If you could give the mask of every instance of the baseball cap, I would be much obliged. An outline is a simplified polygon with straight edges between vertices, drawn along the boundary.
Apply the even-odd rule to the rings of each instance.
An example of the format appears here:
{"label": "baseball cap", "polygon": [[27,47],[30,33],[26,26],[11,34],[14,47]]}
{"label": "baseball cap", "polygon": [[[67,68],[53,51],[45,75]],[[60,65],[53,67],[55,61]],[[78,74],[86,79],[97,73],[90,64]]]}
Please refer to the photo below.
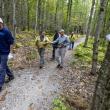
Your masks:
{"label": "baseball cap", "polygon": [[61,29],[60,32],[64,32],[64,29]]}

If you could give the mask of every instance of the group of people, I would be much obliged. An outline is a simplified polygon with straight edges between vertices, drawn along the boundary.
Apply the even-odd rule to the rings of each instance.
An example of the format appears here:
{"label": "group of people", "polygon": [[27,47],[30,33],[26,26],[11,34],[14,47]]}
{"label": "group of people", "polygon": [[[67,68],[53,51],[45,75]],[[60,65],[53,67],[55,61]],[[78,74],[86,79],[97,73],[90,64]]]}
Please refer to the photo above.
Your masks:
{"label": "group of people", "polygon": [[55,60],[56,58],[57,64],[58,62],[57,68],[62,69],[64,65],[64,59],[67,48],[68,46],[70,51],[72,48],[73,50],[74,44],[74,33],[72,32],[70,37],[69,37],[66,35],[65,34],[64,30],[62,29],[58,32],[57,30],[53,38],[53,42],[49,41],[49,40],[46,36],[44,31],[40,32],[39,38],[38,36],[36,39],[36,46],[37,46],[40,58],[40,66],[38,67],[43,68],[44,66],[44,59],[45,49],[48,44],[51,44],[53,47],[52,58],[50,59]]}
{"label": "group of people", "polygon": [[[73,31],[70,37],[66,36],[64,31],[62,28],[58,33],[57,30],[54,36],[53,41],[51,41],[46,37],[45,32],[45,31],[40,32],[38,37],[36,37],[35,43],[38,50],[38,51],[40,58],[40,63],[39,67],[40,69],[44,67],[45,62],[44,58],[45,60],[44,54],[45,56],[45,50],[48,44],[52,45],[53,48],[52,57],[51,59],[54,60],[56,59],[57,63],[58,63],[57,68],[62,69],[64,65],[64,59],[67,48],[68,47],[70,48],[68,49],[73,49],[74,44],[74,40],[73,33],[74,35]],[[9,68],[7,63],[8,61],[8,57],[11,50],[12,46],[14,43],[14,39],[10,31],[5,27],[4,28],[4,23],[2,19],[0,17],[0,93],[2,90],[2,88],[5,82],[7,83],[14,79],[14,75],[13,74]],[[5,76],[7,75],[7,80],[5,80]]]}

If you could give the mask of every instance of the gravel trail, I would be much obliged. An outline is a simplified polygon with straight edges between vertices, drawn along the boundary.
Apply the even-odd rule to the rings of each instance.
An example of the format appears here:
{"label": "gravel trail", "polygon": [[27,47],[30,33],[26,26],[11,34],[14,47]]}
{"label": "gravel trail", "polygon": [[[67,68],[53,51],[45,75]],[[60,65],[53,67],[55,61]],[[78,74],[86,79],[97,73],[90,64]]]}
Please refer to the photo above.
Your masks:
{"label": "gravel trail", "polygon": [[[5,85],[4,89],[2,93],[0,93],[0,96],[4,96],[3,97],[4,100],[0,101],[0,110],[51,110],[52,104],[53,99],[59,96],[62,91],[62,87],[60,82],[60,78],[59,71],[61,70],[56,69],[56,62],[48,62],[45,68],[41,70],[40,71],[38,67],[34,68],[31,68],[17,71],[16,73],[15,71],[15,79],[11,82],[9,84]],[[68,51],[66,55],[66,66],[70,61],[70,57],[72,52],[70,51]],[[82,42],[84,42],[84,38],[81,38],[75,43],[75,47],[81,43]]]}

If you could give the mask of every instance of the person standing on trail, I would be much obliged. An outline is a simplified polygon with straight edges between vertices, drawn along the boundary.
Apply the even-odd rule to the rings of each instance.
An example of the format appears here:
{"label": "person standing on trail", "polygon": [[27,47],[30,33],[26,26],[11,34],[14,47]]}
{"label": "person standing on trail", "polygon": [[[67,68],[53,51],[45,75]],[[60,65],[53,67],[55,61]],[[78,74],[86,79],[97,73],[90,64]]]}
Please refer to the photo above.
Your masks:
{"label": "person standing on trail", "polygon": [[74,36],[74,32],[72,32],[70,38],[69,37],[70,41],[69,50],[73,49],[74,47],[74,43],[75,39]]}
{"label": "person standing on trail", "polygon": [[38,49],[38,51],[40,58],[40,66],[39,67],[40,69],[44,67],[44,59],[45,49],[47,45],[50,41],[49,40],[45,35],[45,31],[44,31],[40,32],[39,38],[38,36],[36,39],[36,45]]}
{"label": "person standing on trail", "polygon": [[[57,43],[53,44],[53,45],[52,58],[50,59],[55,60],[55,52],[57,48]],[[55,31],[55,36],[54,34],[53,41],[55,41],[59,36],[59,32],[57,31]]]}
{"label": "person standing on trail", "polygon": [[56,40],[51,43],[53,44],[58,43],[58,48],[56,50],[56,60],[58,63],[57,68],[58,68],[62,69],[64,65],[64,59],[67,47],[69,44],[69,40],[68,36],[64,34],[64,30],[62,28],[60,31],[60,35]]}
{"label": "person standing on trail", "polygon": [[14,43],[14,39],[10,31],[6,28],[5,29],[3,21],[0,17],[0,92],[2,89],[3,84],[4,85],[6,73],[8,77],[7,83],[8,82],[14,79],[14,75],[13,74],[10,70],[7,64],[8,60],[8,56],[10,52],[11,45]]}

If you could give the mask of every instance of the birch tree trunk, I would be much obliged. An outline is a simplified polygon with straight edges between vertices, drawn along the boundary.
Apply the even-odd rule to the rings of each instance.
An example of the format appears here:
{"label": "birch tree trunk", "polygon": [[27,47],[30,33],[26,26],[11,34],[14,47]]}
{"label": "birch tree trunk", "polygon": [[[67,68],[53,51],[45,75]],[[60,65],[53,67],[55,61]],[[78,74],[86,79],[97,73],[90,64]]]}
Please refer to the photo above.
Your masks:
{"label": "birch tree trunk", "polygon": [[95,2],[95,0],[92,0],[92,4],[91,8],[90,15],[88,23],[88,25],[86,33],[86,37],[84,45],[84,47],[87,47],[88,38],[90,34],[90,30],[92,18],[94,10]]}
{"label": "birch tree trunk", "polygon": [[92,63],[92,67],[91,74],[96,74],[97,70],[97,66],[98,56],[98,52],[99,40],[102,27],[103,22],[104,20],[105,10],[108,0],[100,0],[100,9],[99,13],[98,17],[99,15],[96,28],[95,37],[94,35],[95,39],[94,37],[93,51]]}
{"label": "birch tree trunk", "polygon": [[107,51],[105,57],[104,61],[98,73],[99,74],[96,84],[94,95],[93,97],[93,101],[91,106],[91,110],[110,110],[110,42],[109,42]]}

